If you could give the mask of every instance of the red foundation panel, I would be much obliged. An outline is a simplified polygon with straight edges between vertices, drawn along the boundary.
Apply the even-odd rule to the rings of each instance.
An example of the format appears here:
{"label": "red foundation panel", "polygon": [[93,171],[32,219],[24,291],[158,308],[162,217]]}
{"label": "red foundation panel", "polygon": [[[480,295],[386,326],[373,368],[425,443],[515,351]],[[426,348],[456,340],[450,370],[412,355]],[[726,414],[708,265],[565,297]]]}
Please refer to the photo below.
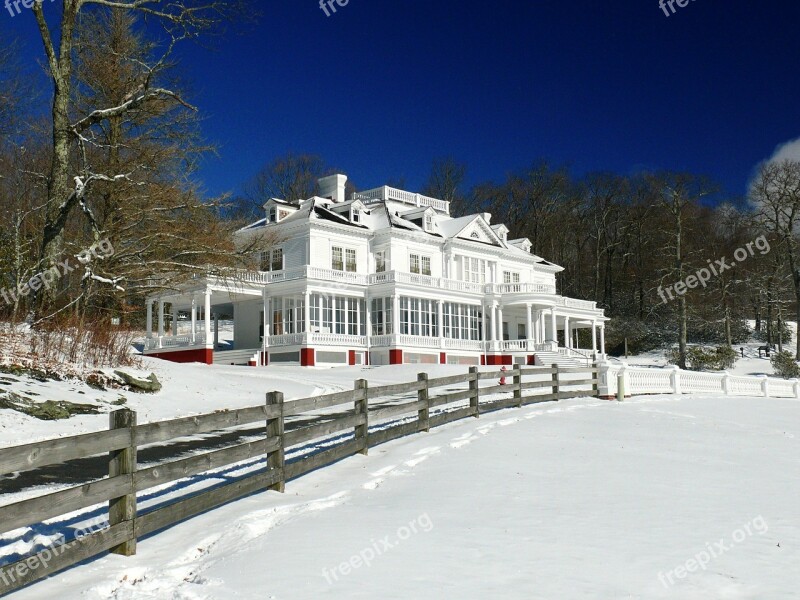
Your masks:
{"label": "red foundation panel", "polygon": [[348,364],[351,366],[355,366],[356,362],[356,351],[354,350],[349,350],[348,353]]}
{"label": "red foundation panel", "polygon": [[150,354],[148,356],[176,363],[202,363],[210,365],[213,364],[213,349],[192,349],[190,350],[169,352]]}
{"label": "red foundation panel", "polygon": [[312,348],[302,348],[300,351],[301,366],[315,366],[315,350]]}
{"label": "red foundation panel", "polygon": [[513,357],[509,355],[487,355],[485,358],[485,365],[492,366],[503,366],[501,365],[510,366],[513,364]]}
{"label": "red foundation panel", "polygon": [[394,365],[395,364],[403,364],[403,351],[398,349],[390,349],[389,353],[390,355],[390,364]]}
{"label": "red foundation panel", "polygon": [[441,351],[439,361],[441,365],[447,364],[447,358],[446,353],[442,352]]}

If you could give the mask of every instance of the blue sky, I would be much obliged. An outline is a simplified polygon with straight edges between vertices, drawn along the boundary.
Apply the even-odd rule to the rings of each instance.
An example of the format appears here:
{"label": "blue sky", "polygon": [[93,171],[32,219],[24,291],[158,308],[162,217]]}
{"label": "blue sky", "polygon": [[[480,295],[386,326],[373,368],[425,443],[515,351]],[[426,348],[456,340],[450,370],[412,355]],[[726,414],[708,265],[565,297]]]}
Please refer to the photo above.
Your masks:
{"label": "blue sky", "polygon": [[[497,179],[538,159],[569,165],[577,173],[604,169],[626,174],[645,169],[686,170],[711,176],[731,195],[743,194],[754,167],[783,144],[800,137],[800,80],[798,76],[800,3],[782,0],[768,2],[692,0],[667,18],[656,0],[575,1],[353,0],[327,17],[316,0],[258,0],[263,15],[255,27],[215,42],[213,50],[189,45],[182,50],[182,66],[192,86],[191,101],[203,110],[205,137],[219,146],[219,157],[206,159],[200,175],[208,192],[236,191],[264,163],[289,151],[316,153],[349,175],[361,189],[404,178],[412,189],[422,187],[434,157],[451,156],[468,165],[469,183]],[[28,56],[41,57],[31,15],[11,16],[0,14],[0,35],[19,37]],[[800,155],[793,145],[784,152]]]}

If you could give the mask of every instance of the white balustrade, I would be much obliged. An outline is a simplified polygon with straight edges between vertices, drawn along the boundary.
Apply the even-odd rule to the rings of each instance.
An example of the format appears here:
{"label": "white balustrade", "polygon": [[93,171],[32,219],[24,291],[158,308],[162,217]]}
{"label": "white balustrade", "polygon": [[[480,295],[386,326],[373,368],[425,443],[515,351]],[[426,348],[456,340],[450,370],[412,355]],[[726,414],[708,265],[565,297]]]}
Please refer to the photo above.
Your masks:
{"label": "white balustrade", "polygon": [[[720,373],[697,372],[670,368],[626,367],[625,371],[627,378],[626,394],[636,395],[649,394],[669,394],[676,393],[691,394],[703,394],[764,397],[766,387],[769,397],[782,398],[800,398],[800,384],[794,380],[787,380],[776,378],[738,376]],[[615,397],[617,390],[617,376],[623,367],[608,363],[600,363],[601,394]]]}

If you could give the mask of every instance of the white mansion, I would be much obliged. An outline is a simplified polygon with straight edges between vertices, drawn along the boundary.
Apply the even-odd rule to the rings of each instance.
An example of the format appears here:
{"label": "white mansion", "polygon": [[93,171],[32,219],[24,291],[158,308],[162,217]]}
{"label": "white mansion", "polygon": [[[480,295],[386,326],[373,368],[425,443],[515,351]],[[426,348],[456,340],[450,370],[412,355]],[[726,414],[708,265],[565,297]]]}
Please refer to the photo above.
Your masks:
{"label": "white mansion", "polygon": [[[260,253],[257,268],[230,278],[207,277],[172,293],[148,298],[146,354],[173,361],[262,365],[282,363],[303,365],[431,363],[500,365],[588,361],[604,355],[604,314],[593,302],[562,297],[556,293],[556,274],[563,269],[531,253],[529,239],[507,239],[508,227],[492,223],[488,213],[451,218],[448,202],[384,186],[345,198],[346,176],[334,175],[320,180],[320,195],[295,204],[274,198],[265,204],[266,217],[235,233],[241,245],[258,235],[278,240],[270,251]],[[233,315],[233,345],[219,346],[219,315]],[[165,305],[171,309],[172,331],[165,336]],[[578,329],[592,330],[583,336],[585,349],[578,348]],[[183,317],[190,332],[179,334],[176,327]],[[157,332],[153,331],[153,307],[157,306]]]}

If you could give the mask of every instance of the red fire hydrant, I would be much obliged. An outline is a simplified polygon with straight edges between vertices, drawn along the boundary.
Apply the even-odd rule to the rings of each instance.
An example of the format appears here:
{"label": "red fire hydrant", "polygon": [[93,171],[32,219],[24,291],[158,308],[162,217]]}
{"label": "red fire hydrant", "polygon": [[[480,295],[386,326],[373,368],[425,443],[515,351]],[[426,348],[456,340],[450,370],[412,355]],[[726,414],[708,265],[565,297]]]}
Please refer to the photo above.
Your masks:
{"label": "red fire hydrant", "polygon": [[507,370],[505,366],[502,366],[501,371],[504,374],[500,376],[499,384],[502,385],[506,385],[506,380],[505,373]]}

